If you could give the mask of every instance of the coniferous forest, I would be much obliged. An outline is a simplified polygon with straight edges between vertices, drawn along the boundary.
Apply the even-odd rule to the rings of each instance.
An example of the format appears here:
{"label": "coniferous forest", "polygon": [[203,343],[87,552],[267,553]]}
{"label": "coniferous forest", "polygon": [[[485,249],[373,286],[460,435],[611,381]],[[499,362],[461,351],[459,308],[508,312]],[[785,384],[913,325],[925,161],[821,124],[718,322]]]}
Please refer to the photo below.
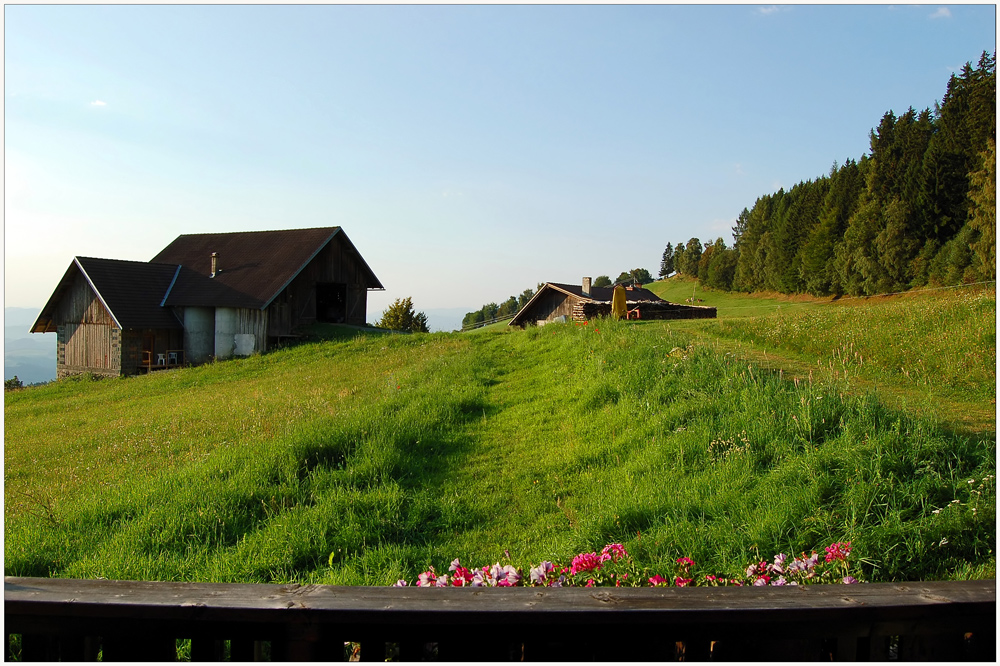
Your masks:
{"label": "coniferous forest", "polygon": [[697,278],[712,288],[745,292],[768,291],[822,295],[872,295],[928,285],[950,285],[995,279],[996,215],[995,56],[984,52],[975,68],[969,63],[949,80],[942,101],[932,110],[915,111],[912,107],[900,115],[887,111],[870,135],[870,153],[832,167],[828,175],[762,196],[740,213],[733,229],[734,247],[727,247],[721,238],[703,245],[697,237],[665,249],[659,272],[662,278],[674,270]]}

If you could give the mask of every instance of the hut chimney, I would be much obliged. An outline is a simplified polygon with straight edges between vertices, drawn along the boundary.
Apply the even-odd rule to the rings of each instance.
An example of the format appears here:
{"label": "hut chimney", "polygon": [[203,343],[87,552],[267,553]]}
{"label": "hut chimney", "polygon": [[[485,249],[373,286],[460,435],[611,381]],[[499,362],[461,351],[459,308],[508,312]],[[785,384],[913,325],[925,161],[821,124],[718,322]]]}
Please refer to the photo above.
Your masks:
{"label": "hut chimney", "polygon": [[210,277],[213,278],[216,276],[217,270],[217,259],[218,253],[212,251],[211,258],[211,270]]}
{"label": "hut chimney", "polygon": [[582,292],[584,296],[591,297],[591,277],[582,277]]}

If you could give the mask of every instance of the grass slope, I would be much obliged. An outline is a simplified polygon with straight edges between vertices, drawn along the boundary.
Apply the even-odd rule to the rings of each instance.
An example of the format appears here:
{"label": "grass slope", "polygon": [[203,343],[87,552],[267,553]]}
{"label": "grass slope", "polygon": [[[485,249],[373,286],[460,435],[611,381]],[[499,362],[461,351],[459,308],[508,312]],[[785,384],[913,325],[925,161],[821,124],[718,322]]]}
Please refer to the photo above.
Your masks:
{"label": "grass slope", "polygon": [[[724,317],[720,322],[610,322],[459,334],[347,336],[244,359],[126,380],[68,381],[5,395],[5,574],[126,579],[387,584],[458,557],[470,565],[510,559],[523,566],[621,541],[650,573],[668,573],[679,555],[692,556],[705,571],[737,575],[750,559],[851,540],[868,580],[985,577],[995,566],[995,432],[959,431],[928,417],[891,407],[841,376],[792,381],[737,352],[756,326],[708,333],[736,323]],[[962,319],[956,307],[995,315],[995,300],[945,302],[939,315]],[[858,334],[868,324],[848,317],[839,323],[842,334]],[[977,385],[967,394],[986,395]]]}
{"label": "grass slope", "polygon": [[[873,392],[888,403],[974,432],[995,435],[996,309],[994,288],[971,287],[956,289],[919,291],[888,297],[834,299],[778,295],[761,297],[706,290],[698,287],[697,296],[718,309],[719,319],[676,322],[675,327],[712,342],[717,349],[737,353],[769,368],[781,369],[793,376],[820,376],[826,379],[846,379],[856,390]],[[662,297],[677,302],[690,296],[695,280],[676,278],[648,286]]]}

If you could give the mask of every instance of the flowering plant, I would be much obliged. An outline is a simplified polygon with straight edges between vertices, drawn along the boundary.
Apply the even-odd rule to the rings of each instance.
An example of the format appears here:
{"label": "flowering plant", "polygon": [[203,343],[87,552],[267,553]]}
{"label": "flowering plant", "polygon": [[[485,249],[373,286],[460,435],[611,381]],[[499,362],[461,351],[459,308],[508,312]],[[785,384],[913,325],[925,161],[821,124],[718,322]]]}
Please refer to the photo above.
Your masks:
{"label": "flowering plant", "polygon": [[[672,577],[640,570],[620,543],[607,544],[600,553],[588,552],[575,555],[568,566],[559,566],[550,561],[542,561],[539,565],[530,567],[527,577],[515,566],[496,564],[473,569],[464,568],[457,557],[450,565],[448,574],[437,574],[433,567],[418,575],[416,585],[422,587],[493,587],[541,587],[650,586],[654,587],[723,586],[790,586],[826,583],[852,584],[860,582],[851,573],[849,558],[852,548],[850,542],[836,542],[827,547],[822,561],[815,551],[794,558],[780,552],[770,563],[763,561],[747,566],[742,579],[693,572],[697,564],[689,557],[678,557]],[[408,586],[408,581],[398,580],[395,587]]]}

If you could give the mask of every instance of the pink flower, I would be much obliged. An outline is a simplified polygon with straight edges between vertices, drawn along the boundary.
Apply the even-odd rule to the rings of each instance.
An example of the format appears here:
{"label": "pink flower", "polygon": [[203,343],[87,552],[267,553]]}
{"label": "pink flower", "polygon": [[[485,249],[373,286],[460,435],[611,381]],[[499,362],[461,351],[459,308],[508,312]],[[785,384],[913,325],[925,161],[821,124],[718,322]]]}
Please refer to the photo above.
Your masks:
{"label": "pink flower", "polygon": [[674,582],[677,587],[684,587],[691,583],[693,579],[687,579],[677,576]]}
{"label": "pink flower", "polygon": [[753,586],[766,586],[770,581],[770,577],[766,575],[761,575],[754,581]]}
{"label": "pink flower", "polygon": [[607,544],[603,549],[601,559],[604,560],[611,559],[611,561],[616,562],[617,560],[627,558],[628,555],[623,545],[619,543]]}
{"label": "pink flower", "polygon": [[580,572],[586,571],[599,570],[602,565],[602,559],[595,553],[582,553],[573,558],[572,565],[570,572],[572,576]]}
{"label": "pink flower", "polygon": [[661,575],[658,574],[648,579],[650,584],[655,587],[668,584],[668,580]]}
{"label": "pink flower", "polygon": [[417,587],[425,587],[434,586],[437,578],[437,577],[432,566],[428,570],[418,575]]}
{"label": "pink flower", "polygon": [[772,572],[780,574],[784,573],[784,565],[787,557],[784,553],[780,553],[774,557],[774,561],[771,567]]}
{"label": "pink flower", "polygon": [[687,567],[694,566],[695,562],[691,558],[685,557],[681,557],[676,560],[677,563],[683,566]]}
{"label": "pink flower", "polygon": [[833,544],[825,549],[826,553],[825,560],[828,563],[835,561],[845,561],[851,552],[851,542],[838,542]]}
{"label": "pink flower", "polygon": [[842,579],[843,584],[857,584],[858,582],[856,579],[851,576],[846,576]]}
{"label": "pink flower", "polygon": [[462,567],[457,567],[454,574],[451,579],[453,586],[463,586],[470,585],[475,578],[473,573],[466,568]]}
{"label": "pink flower", "polygon": [[585,587],[594,587],[594,582],[591,578],[591,580],[588,580],[587,585],[586,583]]}
{"label": "pink flower", "polygon": [[408,586],[408,584],[406,580],[400,579],[392,586],[397,587],[404,587]]}

